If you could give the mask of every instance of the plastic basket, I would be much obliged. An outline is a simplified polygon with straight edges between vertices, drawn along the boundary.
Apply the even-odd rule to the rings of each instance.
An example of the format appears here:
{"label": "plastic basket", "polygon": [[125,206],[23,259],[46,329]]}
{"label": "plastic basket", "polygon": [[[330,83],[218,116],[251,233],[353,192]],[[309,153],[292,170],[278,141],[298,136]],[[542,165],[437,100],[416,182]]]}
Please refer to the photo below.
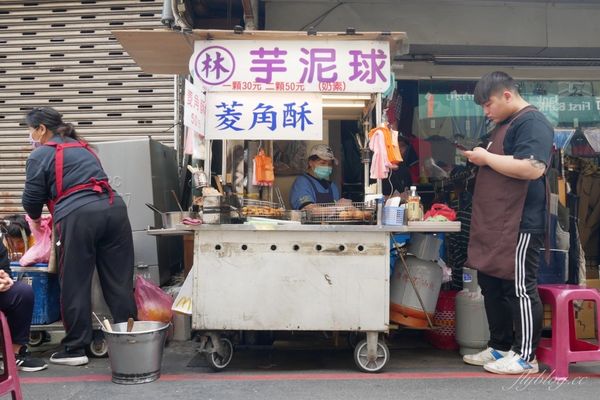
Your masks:
{"label": "plastic basket", "polygon": [[383,208],[383,217],[382,221],[384,225],[404,225],[405,223],[404,221],[405,207],[401,206],[388,206]]}

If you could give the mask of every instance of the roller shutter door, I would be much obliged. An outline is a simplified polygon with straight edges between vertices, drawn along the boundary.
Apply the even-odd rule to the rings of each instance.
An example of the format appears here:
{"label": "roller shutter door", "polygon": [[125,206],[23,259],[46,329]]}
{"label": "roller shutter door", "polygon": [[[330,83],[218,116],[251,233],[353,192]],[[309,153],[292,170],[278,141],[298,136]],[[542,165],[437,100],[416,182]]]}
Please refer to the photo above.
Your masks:
{"label": "roller shutter door", "polygon": [[174,103],[174,80],[172,75],[155,75],[143,73],[111,34],[112,29],[159,28],[163,0],[45,0],[25,1],[1,0],[0,5],[0,215],[23,212],[20,201],[24,183],[25,162],[30,151],[28,132],[23,122],[24,114],[34,106],[51,105],[62,113],[65,121],[72,122],[80,134],[91,143],[148,136],[167,144],[173,145]]}

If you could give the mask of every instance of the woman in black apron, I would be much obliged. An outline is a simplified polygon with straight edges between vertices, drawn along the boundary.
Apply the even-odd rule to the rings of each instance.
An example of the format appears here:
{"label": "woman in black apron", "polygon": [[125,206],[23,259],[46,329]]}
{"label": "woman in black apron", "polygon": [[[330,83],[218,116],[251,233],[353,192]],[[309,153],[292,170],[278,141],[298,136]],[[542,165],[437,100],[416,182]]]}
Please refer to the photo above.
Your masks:
{"label": "woman in black apron", "polygon": [[333,165],[337,164],[337,160],[334,156],[333,152],[329,146],[323,144],[319,144],[312,147],[309,153],[307,172],[297,177],[292,187],[290,194],[290,203],[295,210],[316,208],[318,204],[331,203],[340,200],[340,193],[335,183],[330,181],[333,170]]}

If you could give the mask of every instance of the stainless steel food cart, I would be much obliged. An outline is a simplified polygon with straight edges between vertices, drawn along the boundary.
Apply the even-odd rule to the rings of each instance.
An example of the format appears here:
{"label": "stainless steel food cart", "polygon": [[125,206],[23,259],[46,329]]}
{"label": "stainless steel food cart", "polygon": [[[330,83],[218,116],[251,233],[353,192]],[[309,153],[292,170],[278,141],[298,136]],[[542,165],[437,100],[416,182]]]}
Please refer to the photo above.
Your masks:
{"label": "stainless steel food cart", "polygon": [[[460,230],[460,222],[418,222],[406,226],[356,225],[258,224],[179,226],[171,234],[194,233],[194,247],[192,328],[203,332],[201,350],[206,352],[210,366],[216,370],[226,368],[233,356],[233,344],[227,337],[227,332],[242,331],[338,331],[366,333],[366,338],[355,347],[354,356],[356,365],[365,372],[379,372],[389,360],[390,353],[380,334],[389,332],[390,254],[390,234],[398,232],[455,232]],[[155,234],[169,234],[168,230],[157,230]]]}

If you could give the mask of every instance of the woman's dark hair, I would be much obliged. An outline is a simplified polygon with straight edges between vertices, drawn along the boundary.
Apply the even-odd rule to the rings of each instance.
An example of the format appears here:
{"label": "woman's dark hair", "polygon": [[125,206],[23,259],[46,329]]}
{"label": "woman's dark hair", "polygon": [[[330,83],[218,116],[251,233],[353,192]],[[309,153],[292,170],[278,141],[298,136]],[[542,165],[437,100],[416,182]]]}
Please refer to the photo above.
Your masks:
{"label": "woman's dark hair", "polygon": [[519,93],[517,84],[511,76],[504,72],[500,71],[494,71],[483,76],[477,83],[474,90],[474,100],[478,105],[482,105],[488,101],[491,96],[496,94],[501,91],[508,90],[514,93]]}
{"label": "woman's dark hair", "polygon": [[319,159],[321,158],[317,155],[312,155],[308,157],[308,161],[314,161]]}
{"label": "woman's dark hair", "polygon": [[36,107],[27,113],[25,119],[28,126],[33,128],[37,128],[42,124],[53,133],[59,135],[64,138],[65,137],[71,138],[80,141],[84,141],[77,133],[73,125],[72,124],[63,122],[61,113],[50,107]]}

